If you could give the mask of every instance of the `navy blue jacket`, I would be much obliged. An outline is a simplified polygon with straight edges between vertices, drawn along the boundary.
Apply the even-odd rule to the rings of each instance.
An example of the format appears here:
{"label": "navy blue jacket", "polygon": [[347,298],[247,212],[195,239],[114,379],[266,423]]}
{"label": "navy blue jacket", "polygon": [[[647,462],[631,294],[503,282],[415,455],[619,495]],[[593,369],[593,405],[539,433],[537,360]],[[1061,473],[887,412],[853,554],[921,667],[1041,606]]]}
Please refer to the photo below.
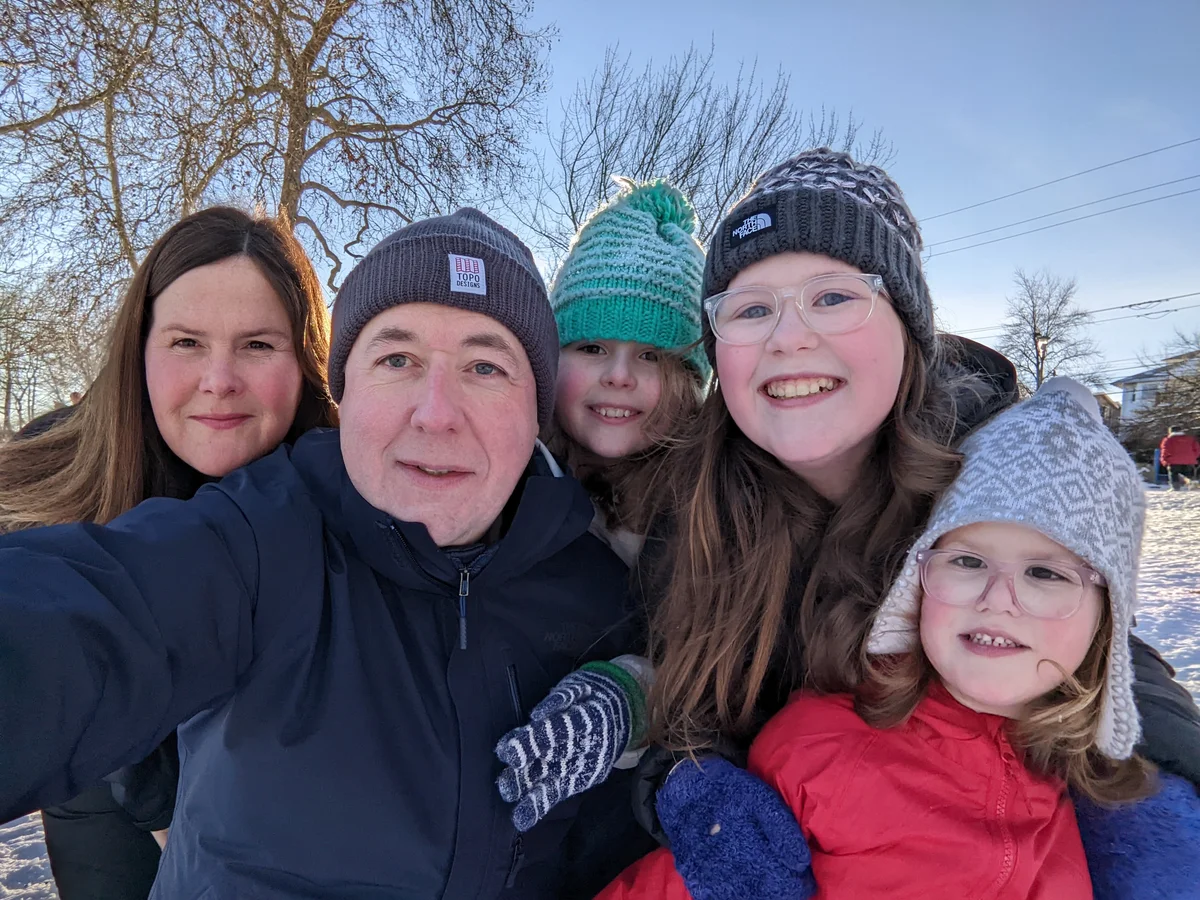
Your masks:
{"label": "navy blue jacket", "polygon": [[120,766],[143,758],[178,725],[182,773],[174,823],[154,898],[548,898],[566,896],[570,848],[635,856],[643,847],[604,847],[578,832],[589,825],[577,798],[557,808],[548,820],[518,839],[494,784],[500,766],[491,753],[498,736],[527,720],[532,706],[579,663],[629,651],[634,635],[623,564],[587,530],[594,511],[584,490],[537,452],[508,512],[508,529],[482,569],[464,572],[433,544],[424,526],[394,521],[364,501],[346,477],[336,431],[313,433],[184,500],[149,500],[106,527],[83,524],[31,530],[0,538],[0,822],[73,795]]}

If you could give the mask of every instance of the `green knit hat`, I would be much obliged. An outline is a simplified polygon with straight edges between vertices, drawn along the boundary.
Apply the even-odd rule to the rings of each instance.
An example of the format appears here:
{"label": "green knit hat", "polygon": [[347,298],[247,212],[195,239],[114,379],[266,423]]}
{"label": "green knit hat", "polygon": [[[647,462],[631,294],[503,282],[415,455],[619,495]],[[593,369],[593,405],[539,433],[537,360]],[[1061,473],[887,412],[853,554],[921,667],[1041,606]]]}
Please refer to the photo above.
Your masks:
{"label": "green knit hat", "polygon": [[[579,230],[551,288],[550,299],[559,331],[560,347],[581,340],[631,341],[676,351],[698,342],[701,336],[701,290],[704,266],[704,251],[692,235],[696,225],[695,212],[688,200],[676,189],[660,179],[640,185],[619,178],[620,192],[596,211]],[[702,347],[690,351],[685,358],[706,380],[711,369]]]}

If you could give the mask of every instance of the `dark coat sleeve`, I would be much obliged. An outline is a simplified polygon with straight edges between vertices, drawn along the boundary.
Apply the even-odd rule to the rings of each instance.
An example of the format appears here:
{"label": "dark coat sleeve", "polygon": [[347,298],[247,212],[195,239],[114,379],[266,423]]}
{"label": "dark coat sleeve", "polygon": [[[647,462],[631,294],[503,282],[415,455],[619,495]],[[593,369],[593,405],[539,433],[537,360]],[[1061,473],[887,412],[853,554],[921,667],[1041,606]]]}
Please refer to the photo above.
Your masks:
{"label": "dark coat sleeve", "polygon": [[254,533],[237,505],[220,490],[206,489],[190,501],[149,500],[106,527],[83,524],[34,529],[0,537],[0,822],[67,799],[121,767],[145,758],[179,723],[231,693],[252,659],[252,611],[257,592],[259,563]]}
{"label": "dark coat sleeve", "polygon": [[173,733],[145,759],[133,765],[124,767],[106,778],[115,801],[126,811],[136,826],[145,831],[160,831],[168,828],[173,818],[179,778],[179,760],[176,735]]}
{"label": "dark coat sleeve", "polygon": [[48,431],[54,426],[70,417],[77,407],[67,406],[52,410],[30,421],[15,434],[13,439],[19,441],[37,436]]}
{"label": "dark coat sleeve", "polygon": [[1181,776],[1200,788],[1200,712],[1187,689],[1173,680],[1174,671],[1153,648],[1136,636],[1131,636],[1130,642],[1135,675],[1134,692],[1143,727],[1143,740],[1136,751],[1168,772]]}

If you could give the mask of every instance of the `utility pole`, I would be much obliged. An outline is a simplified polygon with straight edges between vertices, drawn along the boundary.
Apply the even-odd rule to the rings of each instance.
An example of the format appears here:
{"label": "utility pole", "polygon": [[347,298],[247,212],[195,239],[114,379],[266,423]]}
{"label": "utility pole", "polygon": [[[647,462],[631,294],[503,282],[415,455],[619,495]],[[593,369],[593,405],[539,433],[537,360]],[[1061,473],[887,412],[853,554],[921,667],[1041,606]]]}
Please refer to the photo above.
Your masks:
{"label": "utility pole", "polygon": [[1034,331],[1034,338],[1036,349],[1037,366],[1036,371],[1036,382],[1035,389],[1040,387],[1046,379],[1045,372],[1045,366],[1048,346],[1051,341],[1050,337],[1038,331]]}

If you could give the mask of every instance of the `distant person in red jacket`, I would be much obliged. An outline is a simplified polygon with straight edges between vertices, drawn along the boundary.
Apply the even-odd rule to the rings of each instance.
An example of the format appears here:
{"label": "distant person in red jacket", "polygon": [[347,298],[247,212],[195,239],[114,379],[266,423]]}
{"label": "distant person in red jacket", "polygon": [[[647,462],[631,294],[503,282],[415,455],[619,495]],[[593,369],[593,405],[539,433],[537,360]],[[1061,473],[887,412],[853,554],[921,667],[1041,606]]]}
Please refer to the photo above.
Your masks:
{"label": "distant person in red jacket", "polygon": [[[857,697],[800,691],[763,729],[750,751],[749,769],[777,790],[800,824],[810,854],[737,860],[728,855],[703,873],[684,873],[710,897],[735,896],[736,884],[779,864],[810,866],[818,899],[946,900],[981,897],[1033,900],[1114,900],[1127,894],[1110,877],[1106,848],[1085,851],[1068,786],[1082,800],[1114,804],[1145,797],[1153,790],[1154,769],[1133,752],[1140,735],[1128,641],[1144,512],[1140,478],[1128,455],[1102,423],[1095,401],[1079,383],[1059,378],[1046,383],[1035,397],[998,416],[964,443],[962,472],[940,501],[875,619],[865,648],[875,659],[868,682]],[[600,900],[689,897],[669,851],[661,850],[633,865],[600,896]],[[1177,858],[1139,881],[1144,896],[1180,897],[1156,878],[1191,878]],[[716,841],[738,821],[695,822],[701,840]]]}
{"label": "distant person in red jacket", "polygon": [[1178,483],[1184,475],[1183,470],[1187,470],[1189,476],[1194,479],[1196,475],[1196,467],[1200,457],[1200,443],[1194,435],[1186,434],[1180,426],[1170,426],[1167,436],[1160,443],[1160,463],[1167,468],[1169,486],[1172,490],[1176,489]]}

